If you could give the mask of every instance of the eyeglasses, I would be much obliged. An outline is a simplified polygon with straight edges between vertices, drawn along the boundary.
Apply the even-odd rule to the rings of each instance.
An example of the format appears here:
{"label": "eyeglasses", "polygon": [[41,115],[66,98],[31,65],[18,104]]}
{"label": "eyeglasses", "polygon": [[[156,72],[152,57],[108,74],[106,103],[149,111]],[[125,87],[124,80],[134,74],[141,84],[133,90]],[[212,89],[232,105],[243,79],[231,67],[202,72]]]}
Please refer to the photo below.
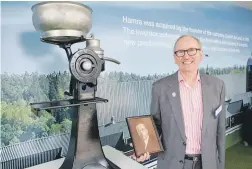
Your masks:
{"label": "eyeglasses", "polygon": [[185,54],[186,51],[189,56],[193,56],[197,53],[198,49],[199,51],[202,49],[196,48],[190,48],[186,50],[179,50],[174,52],[175,55],[179,57],[183,57]]}

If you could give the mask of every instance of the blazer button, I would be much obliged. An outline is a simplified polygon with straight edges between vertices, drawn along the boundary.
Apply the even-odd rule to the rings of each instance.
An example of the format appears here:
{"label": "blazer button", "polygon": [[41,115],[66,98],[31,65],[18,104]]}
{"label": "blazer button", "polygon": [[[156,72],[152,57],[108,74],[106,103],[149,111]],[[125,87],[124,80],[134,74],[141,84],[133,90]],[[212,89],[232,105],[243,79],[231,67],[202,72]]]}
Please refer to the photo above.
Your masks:
{"label": "blazer button", "polygon": [[186,142],[182,142],[184,143],[182,144],[186,146]]}
{"label": "blazer button", "polygon": [[183,164],[183,160],[178,161],[182,164]]}

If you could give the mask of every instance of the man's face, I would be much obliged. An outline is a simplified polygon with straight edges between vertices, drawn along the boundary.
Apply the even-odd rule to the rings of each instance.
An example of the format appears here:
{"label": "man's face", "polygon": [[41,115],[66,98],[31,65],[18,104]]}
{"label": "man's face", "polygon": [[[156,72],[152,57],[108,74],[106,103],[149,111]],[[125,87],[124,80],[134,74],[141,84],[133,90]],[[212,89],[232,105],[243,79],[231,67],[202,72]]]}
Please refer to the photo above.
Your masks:
{"label": "man's face", "polygon": [[143,124],[139,124],[138,126],[137,124],[137,130],[140,137],[144,140],[146,140],[147,139],[149,135],[148,136],[148,131],[144,125]]}
{"label": "man's face", "polygon": [[[185,72],[192,72],[197,71],[200,63],[203,58],[201,50],[197,50],[201,48],[200,47],[198,43],[194,38],[190,37],[184,37],[178,41],[175,48],[175,52],[177,52],[177,56],[175,53],[174,56],[175,62],[178,66],[180,71]],[[188,50],[188,54],[187,51],[182,51],[184,50]],[[182,56],[183,54],[184,52],[184,56]]]}

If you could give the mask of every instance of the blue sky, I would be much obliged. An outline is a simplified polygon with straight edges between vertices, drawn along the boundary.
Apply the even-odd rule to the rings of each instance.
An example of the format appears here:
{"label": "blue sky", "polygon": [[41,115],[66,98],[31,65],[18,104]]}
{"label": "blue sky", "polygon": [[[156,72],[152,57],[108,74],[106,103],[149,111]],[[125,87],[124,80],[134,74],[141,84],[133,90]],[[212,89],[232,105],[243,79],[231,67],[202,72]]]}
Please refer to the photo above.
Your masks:
{"label": "blue sky", "polygon": [[[167,73],[178,69],[174,63],[171,48],[157,47],[131,47],[124,44],[124,40],[147,40],[161,42],[172,46],[175,40],[174,38],[133,37],[123,33],[123,25],[133,29],[150,30],[156,32],[165,32],[169,33],[180,34],[179,32],[154,28],[126,24],[122,22],[122,17],[125,16],[138,19],[180,25],[209,31],[246,37],[250,39],[246,48],[239,48],[240,53],[222,52],[206,52],[211,57],[203,59],[202,66],[210,65],[208,66],[220,67],[231,66],[235,64],[245,64],[252,51],[252,11],[234,5],[230,2],[132,2],[86,2],[84,3],[93,9],[93,26],[91,31],[101,40],[101,46],[105,51],[105,56],[115,58],[121,62],[120,66],[110,63],[107,64],[106,71],[120,71],[145,75],[158,73]],[[31,8],[36,2],[2,2],[1,47],[2,49],[1,54],[2,58],[1,71],[12,73],[22,73],[25,71],[32,72],[37,71],[40,73],[49,73],[53,71],[61,71],[68,70],[68,62],[65,52],[57,46],[46,44],[39,41],[40,34],[36,32],[32,24],[32,13]],[[79,48],[85,48],[84,43],[72,46],[74,52]],[[220,45],[202,44],[206,46],[218,47]]]}

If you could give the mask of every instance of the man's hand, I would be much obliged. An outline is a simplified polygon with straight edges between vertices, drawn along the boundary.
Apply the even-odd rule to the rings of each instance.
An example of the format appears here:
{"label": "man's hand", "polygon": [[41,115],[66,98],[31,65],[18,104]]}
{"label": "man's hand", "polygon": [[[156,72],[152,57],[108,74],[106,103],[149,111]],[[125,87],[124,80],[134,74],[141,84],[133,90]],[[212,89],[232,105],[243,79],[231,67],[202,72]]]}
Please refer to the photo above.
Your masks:
{"label": "man's hand", "polygon": [[[148,152],[144,154],[139,157],[136,157],[135,153],[130,156],[130,157],[138,162],[143,162],[149,159],[150,157],[150,156],[149,152]],[[130,143],[130,146],[133,147],[132,143]]]}
{"label": "man's hand", "polygon": [[146,154],[139,156],[141,157],[136,157],[135,152],[132,156],[131,154],[131,158],[137,161],[138,162],[143,162],[149,159],[150,157],[150,155],[148,151],[147,153],[144,153]]}

